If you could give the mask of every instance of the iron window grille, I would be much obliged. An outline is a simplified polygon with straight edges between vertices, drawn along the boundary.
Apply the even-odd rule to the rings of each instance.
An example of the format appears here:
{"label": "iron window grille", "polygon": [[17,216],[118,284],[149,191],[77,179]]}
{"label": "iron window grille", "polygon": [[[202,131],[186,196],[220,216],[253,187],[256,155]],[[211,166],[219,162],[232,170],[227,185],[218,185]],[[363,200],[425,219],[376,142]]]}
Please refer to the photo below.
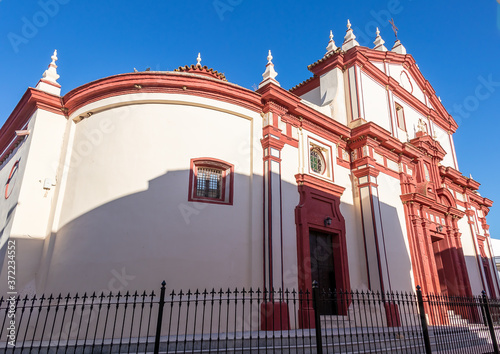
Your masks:
{"label": "iron window grille", "polygon": [[191,160],[191,165],[189,183],[189,194],[188,199],[189,201],[232,205],[234,172],[234,166],[221,160],[210,158],[197,158]]}
{"label": "iron window grille", "polygon": [[197,176],[196,197],[203,197],[220,199],[221,195],[222,179],[222,170],[219,169],[207,168],[202,167],[197,169]]}

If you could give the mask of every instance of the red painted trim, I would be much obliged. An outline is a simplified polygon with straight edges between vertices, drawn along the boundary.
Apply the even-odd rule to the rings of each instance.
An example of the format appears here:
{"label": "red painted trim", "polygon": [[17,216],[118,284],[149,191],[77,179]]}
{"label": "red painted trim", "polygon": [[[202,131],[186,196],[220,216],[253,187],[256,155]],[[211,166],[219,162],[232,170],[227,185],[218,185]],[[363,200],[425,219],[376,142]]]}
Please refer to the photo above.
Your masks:
{"label": "red painted trim", "polygon": [[[346,70],[355,65],[359,65],[368,74],[378,81],[383,85],[390,85],[392,91],[425,116],[431,116],[436,123],[444,129],[455,132],[458,126],[446,110],[435,94],[435,91],[427,80],[423,76],[417,67],[415,61],[411,55],[400,55],[390,51],[386,52],[382,52],[359,46],[353,48],[346,52],[342,52],[336,53],[326,58],[321,59],[308,67],[316,76],[320,76],[336,67]],[[382,61],[403,64],[414,79],[419,87],[429,97],[434,110],[428,107],[400,85],[397,81],[376,67],[371,61]]]}
{"label": "red painted trim", "polygon": [[39,82],[42,82],[57,88],[61,88],[61,85],[57,83],[54,83],[42,78],[42,79],[39,80]]}
{"label": "red painted trim", "polygon": [[302,96],[320,86],[320,77],[316,76],[314,76],[310,78],[290,89],[289,91],[294,94],[298,96]]}
{"label": "red painted trim", "polygon": [[[345,188],[305,174],[297,174],[296,177],[300,199],[299,203],[295,209],[295,218],[297,230],[297,257],[299,289],[312,295],[312,286],[310,256],[309,233],[313,230],[331,234],[335,245],[335,256],[336,288],[343,291],[350,291],[350,287],[345,228],[345,221],[340,211],[340,198]],[[310,328],[315,325],[309,321],[312,309],[312,303],[307,307],[305,301],[299,301],[299,327],[304,328]],[[348,303],[339,310],[339,314],[343,315],[347,314]],[[324,220],[328,216],[333,220],[330,226],[324,226]],[[305,295],[301,294],[301,300],[305,300]]]}
{"label": "red painted trim", "polygon": [[[402,78],[403,74],[405,75],[408,80],[409,83],[411,87],[411,91],[408,91],[413,94],[413,89],[414,91],[413,85],[410,78],[406,72],[405,71],[401,71],[400,75],[400,79],[402,82]],[[425,96],[425,94],[423,95]],[[424,98],[425,101],[425,97]]]}
{"label": "red painted trim", "polygon": [[317,111],[301,102],[302,99],[278,86],[271,84],[269,84],[262,87],[258,90],[256,92],[261,94],[263,102],[267,102],[272,101],[287,108],[290,115],[298,117],[302,117],[301,125],[307,122],[325,130],[329,134],[333,134],[337,136],[350,136],[350,129],[344,125]]}
{"label": "red painted trim", "polygon": [[[64,103],[70,115],[80,108],[93,102],[120,95],[142,93],[166,93],[191,95],[213,99],[238,105],[256,112],[261,112],[262,106],[260,95],[257,93],[234,84],[228,83],[224,81],[194,74],[171,72],[160,73],[152,72],[142,72],[117,75],[101,79],[81,86],[67,93],[63,98]],[[135,86],[140,85],[140,90]]]}
{"label": "red painted trim", "polygon": [[360,189],[363,187],[367,187],[369,193],[370,207],[372,219],[371,221],[373,229],[374,235],[374,239],[377,255],[377,261],[378,271],[381,289],[381,292],[384,293],[386,292],[383,276],[382,266],[380,257],[381,251],[380,253],[379,239],[376,222],[374,206],[373,199],[372,187],[378,188],[378,185],[373,185],[371,184],[367,186],[365,185],[360,187]]}
{"label": "red painted trim", "polygon": [[[405,114],[403,106],[395,101],[394,103],[395,105],[395,109],[397,122],[398,128],[406,132],[407,132],[406,121]],[[400,107],[400,111],[402,112],[403,127],[400,126],[399,116],[398,115],[398,106]]]}
{"label": "red painted trim", "polygon": [[[383,243],[385,262],[388,280],[389,291],[392,291],[391,279],[390,272],[388,264],[388,260],[386,247],[385,236],[382,217],[382,211],[380,205],[380,199],[378,189],[378,185],[377,188],[377,202],[379,211],[378,213],[380,220],[380,226],[382,234],[381,236],[382,238],[382,245]],[[371,194],[371,189],[370,192]]]}
{"label": "red painted trim", "polygon": [[[229,205],[233,205],[234,177],[234,165],[228,163],[222,160],[211,158],[193,158],[190,162],[189,190],[188,193],[188,201],[193,202],[198,202],[216,204]],[[221,197],[219,198],[198,197],[195,195],[197,183],[197,169],[200,167],[205,167],[216,168],[222,170],[222,176]],[[229,183],[229,195],[226,202],[226,183]],[[229,176],[227,176],[228,170],[229,172]]]}
{"label": "red painted trim", "polygon": [[[361,211],[361,215],[362,227],[364,245],[365,261],[367,276],[368,289],[372,289],[370,274],[369,263],[368,258],[367,245],[366,236],[365,223],[363,209],[363,202],[361,196],[359,199]],[[361,187],[359,186],[358,185],[358,189],[359,193],[361,191]]]}
{"label": "red painted trim", "polygon": [[[28,88],[19,102],[0,130],[0,152],[2,152],[9,147],[16,136],[14,131],[21,130],[23,126],[25,126],[33,114],[37,109],[41,109],[53,113],[64,115],[62,111],[63,108],[60,97],[32,88]],[[0,158],[0,163],[4,161],[8,155],[3,154]]]}
{"label": "red painted trim", "polygon": [[280,228],[281,258],[281,288],[284,292],[285,290],[284,279],[284,247],[283,226],[283,215],[282,184],[282,180],[281,175],[282,173],[281,168],[281,164],[280,162],[279,169],[279,179],[280,199],[279,197],[280,203]]}
{"label": "red painted trim", "polygon": [[[333,157],[333,150],[331,145],[332,143],[329,144],[309,136],[308,137],[307,155],[308,157],[308,168],[309,174],[318,176],[324,178],[328,180],[334,181]],[[315,141],[317,145],[321,152],[322,145],[328,147],[329,153],[329,161],[323,173],[317,173],[311,170],[310,152],[311,150],[311,140],[314,146]],[[325,176],[328,168],[330,169],[331,177]],[[323,153],[322,155],[326,165],[327,160]]]}
{"label": "red painted trim", "polygon": [[9,185],[12,178],[14,174],[19,168],[19,161],[21,160],[17,160],[12,167],[8,177],[7,182],[5,186],[5,195],[4,193],[5,199],[8,199],[10,196],[12,191],[11,190],[9,194]]}
{"label": "red painted trim", "polygon": [[274,290],[273,263],[273,255],[272,238],[273,234],[272,229],[272,185],[272,174],[271,163],[270,161],[266,161],[268,165],[267,180],[267,186],[268,194],[267,203],[268,213],[267,217],[268,237],[267,241],[268,243],[269,280],[269,286],[268,290],[270,291]]}
{"label": "red painted trim", "polygon": [[453,159],[453,161],[455,165],[454,167],[457,168],[458,164],[454,149],[454,145],[451,134],[448,134],[449,141],[452,155]]}
{"label": "red painted trim", "polygon": [[352,86],[351,79],[349,73],[348,69],[346,77],[347,79],[348,93],[349,97],[348,98],[348,103],[349,105],[348,110],[350,110],[350,121],[348,116],[348,122],[349,123],[357,119],[357,116],[356,118],[354,117],[352,92]]}
{"label": "red painted trim", "polygon": [[360,92],[360,88],[358,82],[359,81],[358,76],[358,70],[359,70],[357,65],[355,65],[353,66],[354,72],[355,86],[356,92],[356,96],[358,116],[356,119],[360,118],[364,118],[361,114]]}
{"label": "red painted trim", "polygon": [[262,239],[263,243],[262,245],[263,255],[262,260],[263,258],[263,288],[266,289],[267,280],[266,267],[266,221],[265,223],[266,217],[265,209],[266,193],[266,175],[269,175],[269,171],[266,171],[266,165],[269,163],[263,158],[263,164],[262,193],[263,191],[262,198],[263,202],[262,215],[263,238]]}

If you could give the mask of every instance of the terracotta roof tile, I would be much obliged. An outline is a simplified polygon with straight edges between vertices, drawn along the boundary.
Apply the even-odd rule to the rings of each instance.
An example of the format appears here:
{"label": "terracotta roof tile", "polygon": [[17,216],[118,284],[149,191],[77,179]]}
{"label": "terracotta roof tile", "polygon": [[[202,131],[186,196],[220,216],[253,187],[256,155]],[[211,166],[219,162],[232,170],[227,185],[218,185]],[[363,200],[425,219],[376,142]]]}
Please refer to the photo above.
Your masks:
{"label": "terracotta roof tile", "polygon": [[220,73],[213,69],[206,66],[194,65],[185,65],[187,66],[182,66],[174,70],[176,72],[185,72],[202,75],[208,76],[210,77],[219,79],[223,81],[227,81],[226,77],[225,77],[224,73]]}

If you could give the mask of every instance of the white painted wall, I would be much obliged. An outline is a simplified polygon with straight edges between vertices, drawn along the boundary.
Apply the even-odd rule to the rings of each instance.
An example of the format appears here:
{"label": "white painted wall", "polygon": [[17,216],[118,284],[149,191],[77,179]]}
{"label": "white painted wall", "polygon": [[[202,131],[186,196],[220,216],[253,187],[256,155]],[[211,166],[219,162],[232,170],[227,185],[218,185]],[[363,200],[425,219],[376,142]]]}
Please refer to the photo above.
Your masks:
{"label": "white painted wall", "polygon": [[470,227],[468,223],[468,216],[465,216],[459,220],[458,223],[459,230],[461,234],[461,241],[467,269],[469,277],[471,287],[473,295],[480,295],[483,288],[481,277],[480,270],[478,266],[476,254],[474,246],[474,240],[470,230]]}
{"label": "white painted wall", "polygon": [[[60,156],[66,120],[63,116],[38,109],[29,120],[27,128],[31,133],[2,167],[0,174],[0,178],[6,181],[14,163],[19,159],[20,165],[12,193],[7,200],[3,196],[1,200],[2,228],[3,232],[1,240],[2,245],[1,256],[2,267],[0,289],[5,290],[7,286],[6,275],[5,243],[9,239],[16,243],[16,289],[19,293],[24,294],[33,292],[35,287],[34,283],[40,263],[44,240],[48,233],[50,218],[54,203],[53,196],[54,187],[57,183],[56,172]],[[47,178],[50,182],[50,189],[43,189]]]}
{"label": "white painted wall", "polygon": [[[262,131],[260,115],[228,104],[189,97],[190,105],[185,105],[178,101],[186,97],[160,97],[153,95],[140,95],[128,99],[140,98],[140,104],[118,106],[124,97],[99,101],[81,110],[94,110],[93,116],[76,124],[71,158],[58,230],[49,240],[42,268],[46,274],[45,291],[57,291],[70,288],[77,291],[99,288],[110,290],[119,285],[115,280],[117,272],[127,274],[125,287],[136,289],[157,288],[160,282],[165,279],[169,287],[180,288],[231,286],[261,286],[262,270],[262,179],[257,177],[262,176],[262,148],[253,135]],[[235,165],[234,206],[187,202],[190,160],[198,157],[208,157],[220,159]],[[211,109],[210,105],[219,106],[218,110]],[[154,103],[144,103],[150,98]]]}
{"label": "white painted wall", "polygon": [[316,105],[320,106],[321,104],[320,88],[319,86],[315,88],[301,96],[300,95],[301,98],[310,102]]}
{"label": "white painted wall", "polygon": [[406,90],[411,93],[418,99],[425,104],[426,103],[424,93],[419,87],[415,80],[409,72],[400,64],[392,64],[392,63],[388,65],[388,74],[393,78]]}
{"label": "white painted wall", "polygon": [[[421,119],[427,123],[427,118],[423,115],[417,111],[411,106],[401,99],[395,95],[394,98],[394,102],[400,104],[403,108],[406,126],[406,131],[410,139],[416,138],[416,133],[418,129],[419,120]],[[399,140],[406,142],[406,134],[400,134]]]}
{"label": "white painted wall", "polygon": [[299,171],[299,162],[298,158],[299,152],[298,148],[293,147],[289,145],[285,145],[281,152],[282,164],[281,162],[282,216],[284,261],[283,270],[283,281],[285,288],[298,288],[297,240],[297,236],[295,220],[295,209],[299,202],[299,197],[298,188],[295,181],[295,176]]}
{"label": "white painted wall", "polygon": [[363,99],[365,115],[364,119],[375,123],[390,132],[392,132],[387,94],[386,88],[378,83],[369,76],[363,73],[362,72],[361,77],[364,92]]}
{"label": "white painted wall", "polygon": [[340,210],[345,220],[346,232],[346,241],[348,257],[349,273],[350,281],[352,289],[368,289],[368,281],[366,267],[366,260],[364,248],[363,232],[362,227],[361,210],[359,205],[358,188],[352,181],[353,177],[350,170],[336,164],[334,166],[334,173],[335,183],[346,188],[341,198]]}
{"label": "white painted wall", "polygon": [[413,291],[413,285],[414,283],[411,262],[411,256],[408,241],[407,229],[405,215],[403,205],[400,198],[401,190],[399,179],[380,173],[377,179],[382,222],[388,264],[386,266],[390,275],[392,289],[400,291]]}
{"label": "white painted wall", "polygon": [[450,137],[448,133],[437,125],[432,122],[434,131],[436,136],[436,140],[440,143],[441,147],[446,151],[446,154],[442,161],[442,165],[452,167],[456,169],[457,167],[453,158],[454,151],[451,145],[450,141]]}
{"label": "white painted wall", "polygon": [[23,181],[23,186],[19,195],[19,203],[11,232],[12,236],[28,238],[45,238],[48,232],[49,224],[49,218],[53,205],[54,188],[57,183],[56,173],[60,158],[66,122],[66,117],[39,109],[36,114],[30,136],[31,140],[29,155],[27,159]]}

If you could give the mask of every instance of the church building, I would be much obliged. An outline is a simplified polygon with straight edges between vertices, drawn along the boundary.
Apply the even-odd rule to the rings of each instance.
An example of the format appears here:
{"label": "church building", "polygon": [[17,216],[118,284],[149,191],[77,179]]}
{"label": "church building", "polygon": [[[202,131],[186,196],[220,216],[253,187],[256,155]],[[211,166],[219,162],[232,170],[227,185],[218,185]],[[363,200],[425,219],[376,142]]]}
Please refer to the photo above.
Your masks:
{"label": "church building", "polygon": [[413,291],[418,284],[425,293],[466,296],[479,295],[484,289],[491,298],[499,298],[499,284],[486,217],[494,202],[478,193],[480,183],[460,172],[452,138],[458,126],[399,39],[389,50],[377,29],[373,49],[359,45],[349,22],[343,42],[338,48],[331,33],[325,52],[318,50],[318,60],[307,67],[312,76],[289,90],[280,86],[270,50],[262,81],[255,91],[229,82],[223,74],[198,63],[171,71],[149,71],[120,74],[90,82],[61,95],[57,71],[57,52],[35,88],[28,88],[0,131],[0,254],[1,258],[0,289],[6,294],[9,245],[15,245],[17,292],[29,294],[157,289],[164,279],[168,289],[224,288],[309,289],[315,279],[321,288],[338,290]]}

